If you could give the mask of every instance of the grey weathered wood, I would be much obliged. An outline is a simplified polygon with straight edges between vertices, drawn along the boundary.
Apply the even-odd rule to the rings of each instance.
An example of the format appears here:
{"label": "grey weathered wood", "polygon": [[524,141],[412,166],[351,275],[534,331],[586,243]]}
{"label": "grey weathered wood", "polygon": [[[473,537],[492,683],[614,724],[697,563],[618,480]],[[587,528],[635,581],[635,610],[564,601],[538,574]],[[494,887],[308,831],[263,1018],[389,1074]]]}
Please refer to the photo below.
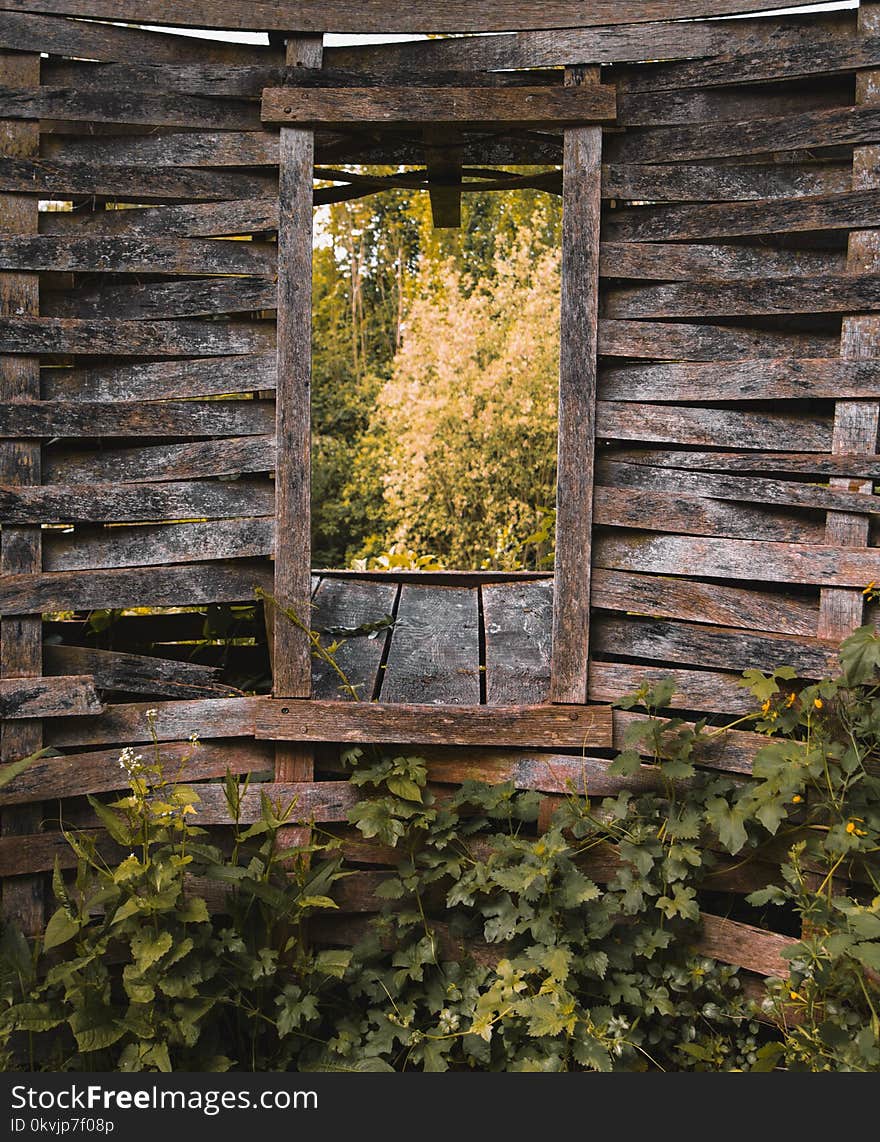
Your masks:
{"label": "grey weathered wood", "polygon": [[111,318],[127,320],[147,320],[227,314],[262,314],[274,308],[276,301],[275,281],[254,277],[218,277],[133,285],[102,284],[91,288],[82,288],[72,293],[44,294],[43,312],[46,316],[96,320]]}
{"label": "grey weathered wood", "polygon": [[264,47],[193,38],[166,32],[158,33],[129,25],[125,26],[103,22],[73,20],[41,15],[19,14],[4,10],[0,19],[0,47],[14,50],[110,61],[129,60],[176,63],[187,61],[244,66],[280,62],[280,53]]}
{"label": "grey weathered wood", "polygon": [[[314,132],[285,126],[280,135],[277,320],[276,445],[277,450],[275,515],[276,521],[273,646],[273,694],[306,698],[311,692],[311,652],[307,634],[293,623],[284,610],[292,611],[302,624],[308,624],[311,589],[311,364],[312,258],[313,203],[312,186],[315,150]],[[320,67],[322,54],[322,38],[296,38],[287,45],[287,64]],[[275,776],[300,776],[311,771],[311,760],[291,759],[288,766],[281,757]]]}
{"label": "grey weathered wood", "polygon": [[[563,233],[558,420],[557,509],[550,698],[554,703],[586,702],[589,658],[590,587],[594,447],[596,430],[596,370],[597,366],[602,137],[599,127],[581,127],[564,133],[563,196]],[[567,90],[587,91],[599,80],[596,72],[572,71],[566,74]]]}
{"label": "grey weathered wood", "polygon": [[45,571],[95,570],[127,567],[176,566],[183,563],[249,558],[272,555],[274,547],[274,519],[270,517],[251,518],[187,523],[175,523],[125,528],[77,529],[70,535],[48,530],[44,544],[43,567]]}
{"label": "grey weathered wood", "polygon": [[738,474],[733,475],[702,472],[688,472],[666,467],[653,467],[647,464],[630,464],[604,458],[597,467],[597,482],[608,486],[648,490],[671,495],[703,496],[726,501],[741,501],[758,504],[774,504],[821,509],[880,514],[880,498],[863,491],[851,491],[847,488]]}
{"label": "grey weathered wood", "polygon": [[[615,119],[615,88],[596,83],[581,87],[479,88],[414,87],[310,88],[298,87],[268,88],[263,94],[261,115],[264,122],[337,129],[354,125],[371,127],[392,126],[396,129],[427,124],[453,124],[463,129],[497,124],[506,127],[569,127],[591,122],[609,122]],[[0,113],[8,105],[0,89]]]}
{"label": "grey weathered wood", "polygon": [[42,371],[41,382],[42,395],[45,400],[96,403],[145,401],[206,396],[239,394],[257,391],[271,391],[275,388],[276,356],[272,353],[217,358],[173,360],[150,364],[96,366],[87,368],[47,368]]}
{"label": "grey weathered wood", "polygon": [[[42,628],[40,614],[24,612],[13,618],[0,607],[0,681],[8,677],[39,677],[42,673]],[[38,572],[41,564],[41,529],[21,529],[4,526],[0,535],[0,577]],[[42,928],[44,904],[43,884],[37,879],[2,886],[2,914],[31,936]],[[39,397],[39,361],[32,357],[0,358],[0,408]],[[22,440],[0,441],[0,480],[24,485],[40,483],[41,450],[36,442]],[[39,283],[36,274],[0,274],[0,318],[39,313]],[[15,722],[0,721],[0,762],[16,761],[40,749],[42,742],[41,726],[35,719]],[[33,235],[37,228],[37,203],[5,193],[0,200],[0,231],[5,236]],[[29,159],[40,151],[38,125],[0,121],[0,154]],[[0,55],[0,81],[31,86],[39,85],[39,57],[34,54]],[[1,814],[0,829],[4,840],[15,842],[19,836],[40,829],[40,807],[31,810]]]}
{"label": "grey weathered wood", "polygon": [[597,702],[616,702],[639,689],[643,685],[654,685],[662,680],[671,679],[675,684],[675,690],[669,701],[669,709],[713,712],[731,716],[742,716],[755,710],[755,699],[740,684],[742,675],[704,670],[691,670],[661,666],[649,666],[627,662],[608,662],[592,660],[590,666],[590,700]]}
{"label": "grey weathered wood", "polygon": [[401,592],[380,697],[383,703],[428,703],[470,706],[480,703],[480,671],[478,601],[476,588],[454,587],[424,587],[404,583]]}
{"label": "grey weathered wood", "polygon": [[[197,435],[225,437],[231,435],[261,436],[271,431],[273,420],[272,402],[251,400],[132,402],[102,402],[28,401],[0,408],[0,437],[20,436],[71,437],[180,436]],[[137,328],[140,323],[129,323]]]}
{"label": "grey weathered wood", "polygon": [[880,309],[880,274],[851,272],[847,274],[738,282],[723,281],[652,286],[606,292],[603,311],[612,318],[715,317],[749,315],[875,311]]}
{"label": "grey weathered wood", "polygon": [[[78,746],[123,743],[131,745],[153,741],[153,731],[160,742],[185,740],[195,733],[202,739],[252,737],[258,699],[237,697],[217,699],[201,699],[161,702],[128,703],[108,706],[101,716],[47,723],[46,744],[60,748]],[[156,709],[155,719],[147,719],[147,709]]]}
{"label": "grey weathered wood", "polygon": [[256,699],[256,737],[273,740],[378,742],[417,744],[508,745],[540,747],[608,748],[611,744],[611,711],[609,707],[576,705],[564,706],[501,707],[383,703],[347,703],[284,699]]}
{"label": "grey weathered wood", "polygon": [[84,674],[91,677],[95,686],[105,689],[177,698],[222,697],[230,696],[230,687],[219,683],[219,670],[193,663],[77,646],[47,645],[44,649],[44,665],[47,675],[61,675]]}
{"label": "grey weathered wood", "polygon": [[64,451],[49,450],[44,467],[44,479],[49,484],[85,484],[180,480],[273,471],[275,464],[274,436],[268,436],[231,437],[185,444],[123,449],[103,448],[98,452]]}
{"label": "grey weathered wood", "polygon": [[599,319],[599,354],[609,356],[696,361],[720,361],[762,357],[830,357],[839,340],[835,337],[800,333],[789,333],[712,325]]}
{"label": "grey weathered wood", "polygon": [[41,87],[35,91],[4,85],[0,88],[0,115],[9,119],[51,119],[81,123],[139,124],[248,130],[257,129],[261,123],[256,105],[240,100],[203,98],[176,93],[169,95],[133,90],[124,85],[114,90],[82,90],[69,87]]}
{"label": "grey weathered wood", "polygon": [[[871,454],[877,452],[880,426],[880,403],[839,400],[835,407],[831,452],[863,452]],[[860,593],[840,591],[832,588],[821,593],[818,632],[821,637],[841,640],[862,623],[864,598]],[[880,319],[873,316],[852,316],[844,319],[841,331],[840,354],[845,359],[876,358],[880,352]],[[827,517],[825,542],[856,547],[867,547],[869,540],[868,517],[832,511]],[[860,274],[880,269],[880,230],[876,228],[849,234],[847,268],[849,272]],[[880,146],[856,148],[853,155],[853,187],[855,191],[880,187]],[[867,110],[880,111],[880,69],[859,74],[856,89],[856,102]],[[880,7],[874,3],[864,3],[859,7],[858,28],[860,33],[877,35],[880,31]],[[861,492],[873,493],[873,484],[869,481],[856,486]],[[832,479],[832,486],[842,486],[840,481]]]}
{"label": "grey weathered wood", "polygon": [[66,571],[43,574],[37,573],[0,576],[0,615],[9,616],[80,609],[119,609],[136,606],[165,607],[228,602],[252,602],[255,596],[255,587],[271,590],[271,568],[265,563],[243,561],[221,564],[205,563],[149,570],[106,570],[85,576],[79,571]]}
{"label": "grey weathered wood", "polygon": [[600,252],[600,274],[606,278],[718,282],[733,279],[804,278],[806,290],[814,277],[826,277],[844,269],[845,257],[836,251],[800,251],[769,249],[762,246],[718,245],[690,243],[619,242],[604,242]]}
{"label": "grey weathered wood", "polygon": [[637,241],[695,239],[788,233],[819,230],[853,229],[868,225],[875,219],[880,205],[880,189],[857,189],[846,193],[803,197],[794,200],[681,207],[669,206],[634,210],[617,215],[609,227],[609,235],[616,241],[621,239]]}
{"label": "grey weathered wood", "polygon": [[792,666],[801,677],[820,678],[835,670],[839,646],[833,642],[799,636],[759,633],[736,629],[641,618],[612,618],[603,616],[597,620],[594,645],[597,656],[615,655],[739,672],[748,669],[773,670],[783,666]]}
{"label": "grey weathered wood", "polygon": [[476,6],[466,0],[448,0],[440,10],[431,0],[413,0],[404,8],[391,0],[337,1],[331,7],[317,0],[300,0],[293,13],[289,4],[271,0],[254,0],[241,11],[219,0],[25,0],[6,0],[7,9],[184,27],[289,31],[293,22],[298,32],[473,32],[517,30],[527,23],[539,28],[563,28],[609,24],[627,24],[769,10],[775,6],[772,0],[593,0],[587,13],[579,0],[546,0],[539,9],[524,10],[520,0],[488,0]]}
{"label": "grey weathered wood", "polygon": [[[782,542],[640,534],[621,537],[606,535],[597,539],[595,559],[598,567],[634,572],[652,572],[658,575],[677,574],[736,581],[774,582],[863,588],[872,579],[880,579],[880,549]],[[808,630],[800,629],[794,633],[807,634]]]}
{"label": "grey weathered wood", "polygon": [[622,449],[613,451],[613,458],[629,463],[686,469],[724,472],[731,471],[754,472],[787,472],[821,476],[844,476],[851,480],[880,477],[880,455],[846,453],[827,455],[811,453],[729,452],[706,452],[694,451]]}
{"label": "grey weathered wood", "polygon": [[[611,199],[636,200],[654,202],[728,202],[809,197],[846,194],[852,189],[850,165],[839,162],[788,162],[735,165],[723,162],[697,164],[604,164],[603,169],[603,197]],[[703,208],[690,208],[694,214]]]}
{"label": "grey weathered wood", "polygon": [[767,413],[734,409],[717,410],[713,409],[644,404],[636,406],[622,402],[599,401],[597,407],[597,437],[621,440],[635,440],[736,448],[766,448],[768,442],[778,443],[779,451],[826,452],[831,449],[831,418],[816,414]]}
{"label": "grey weathered wood", "polygon": [[728,503],[701,495],[689,495],[675,489],[665,492],[608,487],[597,484],[594,495],[594,519],[598,525],[720,537],[757,538],[783,542],[821,542],[822,526],[817,512],[801,514],[791,510],[749,507]]}
{"label": "grey weathered wood", "polygon": [[273,277],[276,270],[274,247],[267,244],[153,238],[148,241],[136,238],[92,238],[70,239],[42,236],[26,238],[7,238],[0,241],[0,269],[115,273],[228,274]]}
{"label": "grey weathered wood", "polygon": [[[271,200],[250,199],[186,206],[173,205],[134,209],[90,212],[86,214],[50,212],[40,215],[40,233],[77,236],[90,234],[154,236],[166,238],[173,236],[188,237],[207,237],[245,235],[276,230],[278,226],[277,190],[273,187]],[[216,197],[229,197],[219,193]]]}
{"label": "grey weathered wood", "polygon": [[616,124],[625,128],[638,127],[658,128],[672,125],[703,124],[712,121],[732,123],[755,119],[776,118],[837,109],[849,102],[851,97],[850,82],[845,79],[833,79],[829,77],[821,83],[798,89],[776,86],[735,87],[731,89],[692,89],[634,93],[620,92],[618,96]]}
{"label": "grey weathered wood", "polygon": [[274,342],[274,330],[263,324],[175,321],[119,321],[103,319],[32,318],[0,319],[0,352],[27,354],[74,354],[136,356],[176,356],[246,354],[264,351]]}
{"label": "grey weathered wood", "polygon": [[[365,624],[376,624],[394,613],[398,587],[390,583],[362,583],[324,578],[314,595],[311,616],[311,628],[318,631],[325,646],[338,641],[343,643],[333,656],[349,682],[356,687],[360,700],[371,701],[379,686],[379,669],[391,631],[387,628],[360,635],[345,635],[342,630],[353,631]],[[319,699],[352,700],[340,678],[326,662],[314,657],[312,664],[312,694]]]}
{"label": "grey weathered wood", "polygon": [[748,155],[763,155],[779,150],[782,141],[786,150],[874,142],[880,133],[880,110],[870,106],[858,106],[816,111],[784,117],[747,120],[726,123],[723,132],[713,123],[695,125],[635,129],[617,137],[609,149],[609,161],[648,163]]}
{"label": "grey weathered wood", "polygon": [[[279,162],[278,135],[274,130],[240,131],[193,131],[158,129],[145,135],[129,133],[109,136],[56,134],[48,134],[41,141],[41,153],[44,159],[64,164],[81,165],[113,166],[125,172],[126,180],[140,178],[149,187],[149,176],[159,168],[176,167],[277,167]],[[180,173],[185,177],[189,172],[185,170]]]}
{"label": "grey weathered wood", "polygon": [[487,584],[481,588],[486,662],[486,703],[490,706],[538,704],[547,700],[549,693],[552,629],[553,584],[547,580],[521,583]]}
{"label": "grey weathered wood", "polygon": [[100,63],[50,59],[44,61],[41,70],[41,82],[48,87],[70,87],[80,91],[119,90],[177,92],[188,95],[220,97],[242,99],[259,99],[264,88],[278,86],[286,82],[287,71],[281,62],[251,65],[227,65],[215,63],[145,63],[134,60],[118,63]]}
{"label": "grey weathered wood", "polygon": [[[688,540],[674,536],[654,537],[640,533],[629,533],[622,538],[599,536],[596,541],[593,599],[595,607],[619,613],[635,610],[641,614],[748,629],[810,636],[815,633],[818,614],[818,601],[766,591],[672,577],[667,563],[658,562],[655,574],[630,573],[613,568],[631,566],[640,571],[655,571],[654,567],[646,562],[645,555],[658,542],[660,551],[681,549],[684,553],[681,568],[674,571],[675,575],[687,574],[689,552],[714,550],[717,545],[726,550],[731,541],[698,539]],[[752,543],[750,556],[757,559],[759,550],[771,550],[773,545]],[[731,578],[742,580],[739,572]]]}
{"label": "grey weathered wood", "polygon": [[599,372],[599,395],[606,400],[628,402],[677,402],[704,401],[708,402],[770,400],[857,398],[880,397],[880,376],[874,361],[853,361],[836,358],[812,359],[763,359],[706,364],[645,364],[607,368]]}
{"label": "grey weathered wood", "polygon": [[[76,797],[127,788],[128,776],[118,764],[120,749],[114,749],[41,758],[0,791],[0,805],[22,804],[48,797],[57,798]],[[190,741],[162,743],[161,754],[167,773],[182,781],[189,782],[224,776],[227,771],[238,774],[271,770],[271,749],[263,743],[251,742],[244,743],[233,741],[204,742],[195,747]]]}
{"label": "grey weathered wood", "polygon": [[0,189],[10,192],[56,198],[87,195],[119,201],[146,203],[157,201],[207,202],[228,199],[271,199],[276,195],[276,181],[272,173],[247,174],[229,171],[177,170],[143,167],[112,166],[103,161],[97,164],[76,161],[15,158],[4,158],[0,163]]}
{"label": "grey weathered wood", "polygon": [[87,676],[52,677],[0,678],[0,716],[3,720],[78,716],[99,713],[103,710],[103,706],[95,690],[92,678]]}
{"label": "grey weathered wood", "polygon": [[268,480],[248,480],[234,481],[173,481],[162,483],[71,485],[46,485],[30,488],[0,485],[0,517],[5,523],[102,522],[119,522],[201,518],[233,518],[245,516],[267,516],[272,510],[274,498],[272,485]]}

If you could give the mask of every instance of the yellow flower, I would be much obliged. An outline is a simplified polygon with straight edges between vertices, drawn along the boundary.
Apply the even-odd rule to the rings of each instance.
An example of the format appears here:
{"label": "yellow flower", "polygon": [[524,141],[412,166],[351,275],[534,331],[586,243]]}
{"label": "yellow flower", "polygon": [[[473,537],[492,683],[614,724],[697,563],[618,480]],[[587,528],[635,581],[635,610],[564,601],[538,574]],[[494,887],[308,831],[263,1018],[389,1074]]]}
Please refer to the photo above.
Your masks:
{"label": "yellow flower", "polygon": [[814,700],[813,704],[816,709],[822,709],[824,704],[821,698],[816,697]]}
{"label": "yellow flower", "polygon": [[876,580],[872,580],[861,593],[864,595],[870,594],[876,585]]}
{"label": "yellow flower", "polygon": [[803,798],[800,794],[795,794],[792,799],[793,804],[798,804],[803,802]]}
{"label": "yellow flower", "polygon": [[797,1001],[804,1002],[805,1004],[806,1001],[803,996],[796,991],[791,990],[789,994],[791,999]]}
{"label": "yellow flower", "polygon": [[761,706],[762,713],[767,714],[771,708],[771,704],[770,699],[766,699]]}
{"label": "yellow flower", "polygon": [[796,694],[793,692],[789,694],[785,704],[789,708],[793,705],[796,700]]}
{"label": "yellow flower", "polygon": [[866,831],[858,828],[856,824],[864,819],[859,818],[849,820],[846,826],[846,832],[851,835],[853,834],[860,837],[867,835]]}

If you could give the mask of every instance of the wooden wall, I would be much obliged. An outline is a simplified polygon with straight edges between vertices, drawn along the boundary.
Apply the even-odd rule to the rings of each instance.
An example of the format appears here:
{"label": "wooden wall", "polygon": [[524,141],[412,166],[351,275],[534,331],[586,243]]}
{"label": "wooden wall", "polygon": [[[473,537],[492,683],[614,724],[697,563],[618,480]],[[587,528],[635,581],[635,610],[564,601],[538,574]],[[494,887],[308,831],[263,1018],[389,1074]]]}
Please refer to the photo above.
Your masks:
{"label": "wooden wall", "polygon": [[[120,746],[148,740],[147,708],[169,753],[182,756],[194,731],[206,742],[185,769],[191,781],[251,770],[298,796],[307,816],[342,825],[352,798],[330,748],[318,745],[309,781],[283,782],[273,743],[254,736],[271,680],[264,617],[253,591],[273,588],[279,132],[260,123],[261,91],[284,82],[284,46],[251,47],[69,18],[106,13],[98,3],[0,3],[0,524],[0,705],[4,761],[46,744],[55,752],[0,793],[0,861],[4,910],[35,932],[44,920],[44,874],[65,850],[57,818],[92,825],[81,796],[118,786]],[[592,5],[605,23],[572,29],[571,5],[551,5],[563,30],[324,51],[324,67],[393,74],[592,65],[617,89],[617,121],[602,129],[600,283],[588,701],[605,705],[652,676],[676,675],[675,710],[731,716],[745,709],[739,671],[790,664],[808,679],[833,669],[837,640],[863,620],[863,586],[880,575],[874,527],[880,382],[876,368],[880,278],[877,262],[880,18],[874,2],[841,13],[674,23],[682,4]],[[429,749],[432,778],[443,785],[476,775],[555,793],[584,772],[591,795],[621,788],[605,771],[613,750],[510,750]],[[707,950],[758,973],[777,969],[783,937],[707,918]],[[463,137],[461,156],[490,165],[562,160],[561,136],[546,130],[523,139]],[[417,161],[419,148],[406,140],[319,132],[318,162]],[[235,642],[193,662],[192,647],[216,603],[241,606]],[[711,763],[747,776],[758,738],[735,733]],[[346,883],[348,909],[369,912],[376,875],[361,847],[362,876]],[[205,1],[175,8],[175,20],[217,27],[219,6]],[[205,785],[200,820],[223,823],[218,787]],[[762,4],[689,4],[689,16],[726,14]],[[731,869],[724,891],[751,891],[755,878]],[[320,28],[316,6],[300,4],[304,32]],[[496,28],[522,27],[501,3]],[[337,30],[350,30],[351,6],[341,5]],[[106,612],[150,607],[107,624]],[[615,735],[638,714],[614,713]],[[73,204],[73,210],[36,209],[47,200]],[[249,6],[267,18],[279,5]],[[369,31],[385,10],[372,5]]]}

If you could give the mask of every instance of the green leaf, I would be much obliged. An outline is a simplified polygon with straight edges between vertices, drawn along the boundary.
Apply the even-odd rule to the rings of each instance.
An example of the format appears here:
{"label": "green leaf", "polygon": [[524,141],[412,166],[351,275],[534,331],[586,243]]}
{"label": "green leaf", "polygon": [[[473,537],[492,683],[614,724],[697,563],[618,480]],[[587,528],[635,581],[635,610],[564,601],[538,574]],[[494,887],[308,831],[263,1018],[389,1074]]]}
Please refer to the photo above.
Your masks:
{"label": "green leaf", "polygon": [[105,804],[89,794],[87,800],[114,841],[126,848],[135,842],[132,831],[121,817]]}
{"label": "green leaf", "polygon": [[768,1073],[774,1071],[785,1053],[785,1046],[782,1042],[774,1042],[765,1043],[756,1053],[756,1060],[751,1067],[751,1071],[757,1073]]}
{"label": "green leaf", "polygon": [[350,965],[354,954],[351,949],[324,949],[315,956],[315,970],[329,976],[341,979]]}
{"label": "green leaf", "polygon": [[51,747],[47,747],[16,761],[0,767],[0,789],[11,783],[16,778],[26,771],[37,761],[51,752]]}
{"label": "green leaf", "polygon": [[731,805],[723,798],[715,797],[708,801],[706,807],[706,818],[717,834],[720,841],[731,854],[735,854],[746,844],[748,837],[744,824],[745,816],[745,809],[738,803]]}
{"label": "green leaf", "polygon": [[171,933],[167,931],[154,935],[152,931],[147,930],[134,935],[130,942],[131,952],[136,961],[140,971],[145,971],[165,955],[172,948],[173,940]]}
{"label": "green leaf", "polygon": [[843,679],[846,685],[858,685],[873,681],[880,664],[880,638],[872,625],[868,624],[860,627],[842,642],[840,652],[840,659],[843,670]]}
{"label": "green leaf", "polygon": [[80,923],[69,916],[66,910],[63,906],[53,914],[46,926],[43,942],[43,951],[47,951],[65,943],[80,932]]}
{"label": "green leaf", "polygon": [[632,776],[640,772],[642,764],[642,759],[637,751],[630,749],[622,752],[614,759],[608,768],[609,774],[616,776]]}
{"label": "green leaf", "polygon": [[390,792],[406,800],[422,802],[422,790],[415,782],[408,778],[401,776],[389,777],[386,784]]}

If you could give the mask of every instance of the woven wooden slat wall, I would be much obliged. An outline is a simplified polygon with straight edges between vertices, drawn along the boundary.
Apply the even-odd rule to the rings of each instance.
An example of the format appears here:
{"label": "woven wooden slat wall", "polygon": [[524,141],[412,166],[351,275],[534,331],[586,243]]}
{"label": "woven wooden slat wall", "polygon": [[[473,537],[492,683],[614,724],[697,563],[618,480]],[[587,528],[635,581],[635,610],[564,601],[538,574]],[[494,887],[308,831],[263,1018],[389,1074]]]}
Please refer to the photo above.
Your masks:
{"label": "woven wooden slat wall", "polygon": [[[269,707],[269,647],[254,588],[274,589],[276,385],[288,392],[294,345],[285,341],[278,383],[275,328],[278,289],[279,129],[261,120],[261,92],[285,84],[285,51],[73,19],[106,14],[99,3],[0,3],[0,125],[0,364],[3,368],[0,611],[4,761],[43,741],[56,751],[0,793],[0,863],[4,909],[34,932],[43,921],[42,873],[69,858],[56,819],[96,828],[80,798],[116,788],[120,746],[148,740],[147,708],[170,756],[184,757],[191,732],[205,741],[183,771],[190,781],[253,771],[298,798],[303,817],[344,828],[353,797],[329,745],[275,746],[285,712]],[[672,16],[720,16],[769,4],[595,4],[596,24],[579,28],[571,4],[544,5],[541,26],[507,35],[324,50],[323,69],[386,76],[601,65],[600,83],[616,89],[617,119],[601,128],[601,187],[590,638],[586,701],[603,707],[652,676],[675,675],[674,709],[693,717],[742,713],[741,669],[792,664],[805,679],[833,669],[837,637],[862,620],[862,588],[880,573],[874,530],[879,386],[874,347],[879,312],[876,70],[880,65],[876,4],[833,13],[676,23]],[[571,779],[600,796],[627,784],[606,774],[609,758],[635,713],[598,714],[586,759],[548,699],[552,586],[546,579],[408,581],[314,577],[314,615],[356,626],[366,609],[398,618],[394,633],[346,647],[346,663],[399,736],[395,702],[497,706],[467,748],[423,745],[438,786],[479,776],[557,795]],[[441,135],[317,131],[318,163],[422,162]],[[562,163],[562,131],[455,135],[455,164]],[[706,918],[706,950],[757,973],[778,970],[782,936]],[[175,23],[283,30],[283,3],[238,6],[196,1],[174,8]],[[300,31],[389,29],[389,5],[375,4],[359,25],[352,5],[298,5]],[[241,604],[236,644],[194,663],[191,650],[215,604]],[[740,731],[720,745],[710,764],[747,778],[759,738]],[[366,870],[346,882],[345,909],[354,914],[374,910],[377,873]],[[497,3],[476,30],[527,28],[529,5]],[[712,889],[742,894],[761,882],[761,868],[716,874]],[[216,786],[205,784],[199,818],[212,826],[224,821]],[[336,697],[334,681],[315,668],[311,692],[320,700]],[[390,854],[360,844],[357,861],[380,868]],[[112,5],[118,18],[151,19],[143,6]],[[235,692],[220,666],[256,682]],[[455,204],[433,187],[439,209],[455,221]],[[415,741],[437,741],[427,713]],[[593,874],[609,876],[614,860],[602,854]],[[286,544],[296,522],[284,499]],[[513,718],[501,706],[538,707]]]}

